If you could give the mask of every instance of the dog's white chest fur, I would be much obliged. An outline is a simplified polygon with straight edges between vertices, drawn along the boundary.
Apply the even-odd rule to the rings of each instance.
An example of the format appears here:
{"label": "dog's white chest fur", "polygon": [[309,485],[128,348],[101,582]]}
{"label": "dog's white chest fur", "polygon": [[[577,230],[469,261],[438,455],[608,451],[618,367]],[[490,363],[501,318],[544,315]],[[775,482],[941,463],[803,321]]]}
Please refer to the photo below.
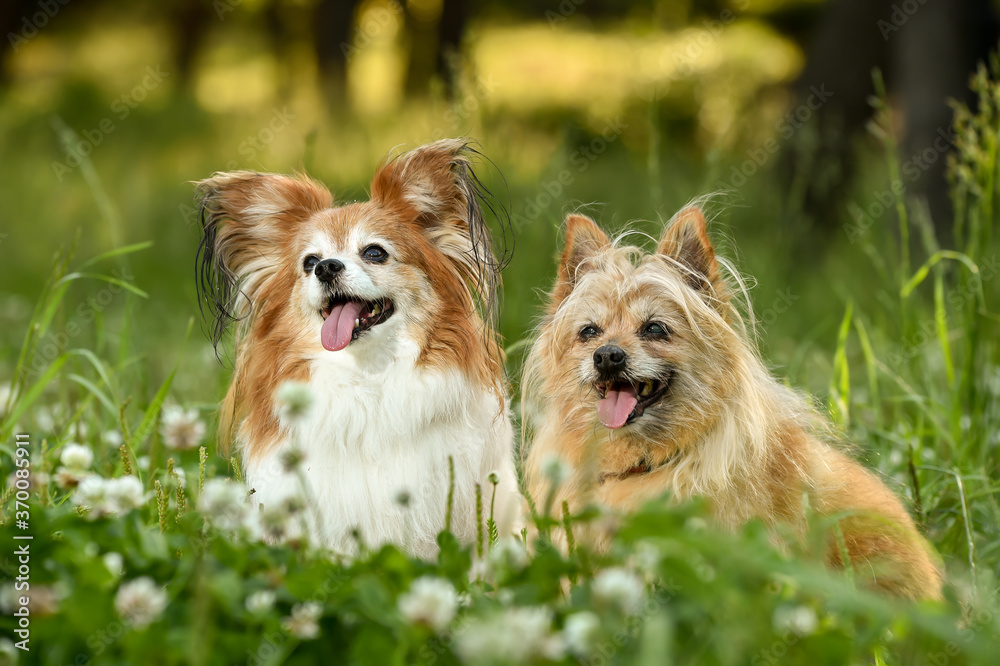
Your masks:
{"label": "dog's white chest fur", "polygon": [[[436,535],[444,528],[449,486],[448,457],[454,460],[455,478],[451,529],[460,540],[468,542],[476,538],[475,485],[480,483],[487,513],[493,488],[486,479],[492,470],[501,476],[497,492],[498,523],[509,528],[516,510],[517,486],[512,459],[512,430],[507,412],[499,416],[496,396],[472,384],[460,372],[417,368],[414,354],[405,354],[387,362],[364,356],[356,350],[323,354],[312,360],[310,385],[315,399],[309,413],[298,419],[281,418],[281,441],[262,455],[250,456],[245,460],[247,482],[254,490],[253,499],[265,507],[291,496],[306,495],[307,528],[313,540],[348,554],[357,550],[353,530],[368,548],[394,542],[417,556],[430,557],[437,552]],[[297,447],[305,456],[297,471],[286,471],[281,460],[287,451]]]}

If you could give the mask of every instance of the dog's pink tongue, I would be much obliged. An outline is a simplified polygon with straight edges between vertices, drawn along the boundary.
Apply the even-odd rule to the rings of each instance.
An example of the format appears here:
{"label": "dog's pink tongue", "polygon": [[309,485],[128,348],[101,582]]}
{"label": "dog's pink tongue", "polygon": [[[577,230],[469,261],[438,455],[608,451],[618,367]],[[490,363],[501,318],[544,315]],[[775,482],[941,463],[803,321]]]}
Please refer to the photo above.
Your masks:
{"label": "dog's pink tongue", "polygon": [[349,301],[343,304],[339,304],[335,306],[323,324],[321,332],[321,341],[325,349],[332,351],[338,351],[344,349],[351,341],[355,322],[363,308],[362,302]]}
{"label": "dog's pink tongue", "polygon": [[597,410],[599,420],[606,427],[612,429],[619,429],[625,424],[638,402],[635,391],[631,386],[623,390],[608,389],[604,397],[598,401]]}

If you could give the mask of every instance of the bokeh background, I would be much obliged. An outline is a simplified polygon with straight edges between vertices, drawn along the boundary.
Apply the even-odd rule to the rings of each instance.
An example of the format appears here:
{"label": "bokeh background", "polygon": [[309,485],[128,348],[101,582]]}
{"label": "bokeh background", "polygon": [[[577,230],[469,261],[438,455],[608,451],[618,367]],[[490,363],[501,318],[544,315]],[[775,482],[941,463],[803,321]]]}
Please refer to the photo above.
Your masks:
{"label": "bokeh background", "polygon": [[[768,361],[794,382],[822,394],[830,381],[837,329],[849,300],[876,310],[883,290],[876,230],[895,227],[895,212],[886,194],[901,184],[921,223],[944,245],[953,238],[945,172],[952,99],[967,99],[968,76],[997,41],[997,3],[990,0],[671,0],[552,0],[541,2],[486,0],[195,0],[115,2],[108,0],[6,0],[0,8],[0,266],[0,377],[12,372],[25,327],[57,250],[75,246],[78,260],[128,244],[151,241],[153,245],[121,262],[122,278],[149,296],[108,293],[106,283],[79,279],[71,288],[73,301],[108,300],[60,315],[64,320],[93,313],[99,324],[50,344],[109,349],[151,387],[182,359],[173,392],[186,401],[212,405],[229,377],[202,334],[184,335],[198,309],[194,287],[194,258],[199,236],[191,182],[218,170],[305,171],[328,184],[341,201],[364,197],[373,171],[384,156],[447,136],[473,136],[489,160],[479,175],[508,208],[515,251],[506,273],[502,332],[509,347],[528,336],[554,272],[559,224],[567,211],[584,210],[611,229],[632,228],[654,234],[685,201],[714,192],[715,237],[748,277]],[[893,122],[872,126],[875,69],[881,73]],[[904,170],[893,181],[884,146],[893,145]]]}

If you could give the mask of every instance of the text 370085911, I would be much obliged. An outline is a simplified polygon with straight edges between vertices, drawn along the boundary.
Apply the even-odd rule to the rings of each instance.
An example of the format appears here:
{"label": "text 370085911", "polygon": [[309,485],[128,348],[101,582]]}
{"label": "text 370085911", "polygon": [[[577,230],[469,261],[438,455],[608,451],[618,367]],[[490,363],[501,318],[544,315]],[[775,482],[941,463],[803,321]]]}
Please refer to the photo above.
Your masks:
{"label": "text 370085911", "polygon": [[30,516],[28,501],[30,494],[31,479],[30,462],[30,437],[26,434],[16,434],[15,460],[16,468],[14,481],[15,491],[15,526],[18,531],[14,535],[14,556],[17,563],[17,573],[14,584],[14,590],[21,594],[16,598],[14,616],[18,618],[18,625],[14,631],[19,640],[14,643],[16,647],[25,651],[29,651],[30,628],[30,541],[33,537],[29,534]]}

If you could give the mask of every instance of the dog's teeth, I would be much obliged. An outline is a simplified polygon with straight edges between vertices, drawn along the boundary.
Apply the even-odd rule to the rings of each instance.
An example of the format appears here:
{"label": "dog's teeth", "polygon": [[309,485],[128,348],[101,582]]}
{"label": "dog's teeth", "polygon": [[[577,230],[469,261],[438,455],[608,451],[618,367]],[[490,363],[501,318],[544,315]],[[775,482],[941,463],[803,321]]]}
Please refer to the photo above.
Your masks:
{"label": "dog's teeth", "polygon": [[373,317],[377,317],[381,312],[382,311],[382,307],[380,304],[376,304],[371,310],[371,314]]}
{"label": "dog's teeth", "polygon": [[357,327],[360,325],[360,319],[356,318],[354,322],[354,326]]}

